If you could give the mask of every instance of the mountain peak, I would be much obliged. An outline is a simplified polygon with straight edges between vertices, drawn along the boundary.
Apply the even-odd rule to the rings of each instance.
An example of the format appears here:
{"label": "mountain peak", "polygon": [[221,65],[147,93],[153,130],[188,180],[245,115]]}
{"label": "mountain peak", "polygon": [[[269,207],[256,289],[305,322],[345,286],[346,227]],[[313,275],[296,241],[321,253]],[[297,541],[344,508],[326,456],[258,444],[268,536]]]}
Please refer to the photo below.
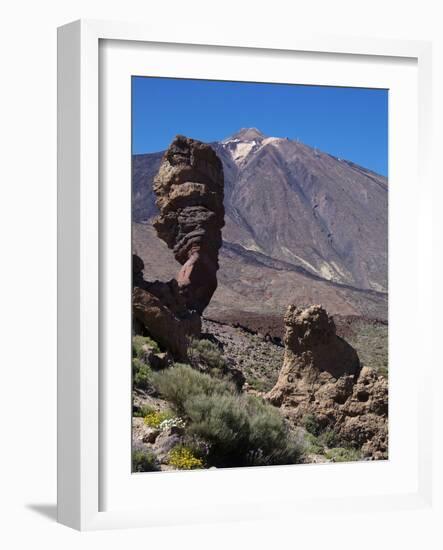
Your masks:
{"label": "mountain peak", "polygon": [[261,131],[256,128],[252,127],[253,128],[242,128],[228,138],[228,140],[234,140],[234,139],[242,141],[246,141],[261,140],[266,137]]}

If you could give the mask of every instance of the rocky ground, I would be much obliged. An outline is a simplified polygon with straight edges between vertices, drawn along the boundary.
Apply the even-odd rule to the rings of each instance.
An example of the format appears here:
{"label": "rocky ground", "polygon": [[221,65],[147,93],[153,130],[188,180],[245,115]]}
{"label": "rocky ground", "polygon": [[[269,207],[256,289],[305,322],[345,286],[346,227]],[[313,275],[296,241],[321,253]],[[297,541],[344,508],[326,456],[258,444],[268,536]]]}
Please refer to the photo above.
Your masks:
{"label": "rocky ground", "polygon": [[[284,349],[282,342],[284,324],[281,317],[274,315],[259,315],[247,312],[238,312],[236,319],[231,314],[224,316],[229,322],[222,322],[207,318],[202,319],[202,331],[208,335],[213,335],[221,344],[225,355],[234,366],[242,371],[251,387],[260,391],[266,391],[274,385],[283,361]],[[388,376],[388,325],[386,321],[364,317],[336,315],[334,319],[337,329],[337,334],[348,341],[356,350],[363,366],[375,368],[381,375]]]}
{"label": "rocky ground", "polygon": [[203,337],[215,338],[217,342],[221,347],[224,356],[230,365],[240,370],[245,377],[249,389],[265,392],[271,389],[277,380],[278,374],[282,364],[284,352],[284,347],[280,344],[273,343],[271,339],[246,327],[234,326],[213,321],[203,318],[202,327]]}
{"label": "rocky ground", "polygon": [[[245,314],[239,317],[243,324],[252,318],[252,327],[236,322],[229,324],[202,317],[202,338],[216,344],[226,362],[230,367],[240,370],[245,379],[243,391],[250,394],[263,396],[275,386],[283,363],[285,349],[278,336],[281,332],[276,317],[262,318]],[[337,327],[337,334],[348,341],[356,349],[362,365],[374,368],[380,375],[387,377],[388,337],[388,327],[385,322],[361,317],[347,316],[334,316]],[[136,449],[138,444],[150,449],[159,460],[161,471],[174,469],[163,461],[170,451],[180,440],[182,430],[177,427],[163,433],[145,424],[143,411],[155,410],[167,416],[172,414],[170,404],[159,396],[148,391],[134,388],[133,397],[135,415],[133,419],[133,440]],[[333,435],[329,432],[319,434],[317,425],[298,425],[299,434],[303,438],[305,451],[301,461],[307,463],[316,463],[355,460],[362,459],[357,451],[337,447]]]}

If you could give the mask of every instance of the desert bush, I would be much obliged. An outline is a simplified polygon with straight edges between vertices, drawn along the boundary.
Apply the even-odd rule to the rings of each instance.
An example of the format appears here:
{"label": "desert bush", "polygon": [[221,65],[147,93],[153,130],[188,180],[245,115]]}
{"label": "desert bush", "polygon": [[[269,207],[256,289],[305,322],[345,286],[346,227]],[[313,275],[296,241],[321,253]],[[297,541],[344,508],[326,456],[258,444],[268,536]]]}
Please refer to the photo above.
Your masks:
{"label": "desert bush", "polygon": [[226,380],[232,382],[240,391],[245,381],[243,372],[235,368],[226,361],[222,352],[216,344],[209,340],[202,339],[202,340],[192,339],[188,349],[188,359],[191,366],[204,373],[209,374],[213,377]]}
{"label": "desert bush", "polygon": [[323,445],[328,448],[332,448],[337,446],[339,442],[339,439],[335,431],[331,429],[327,429],[321,433],[318,437],[319,442]]}
{"label": "desert bush", "polygon": [[159,470],[159,466],[155,456],[152,452],[141,447],[135,447],[132,452],[132,472],[146,472],[157,471]]}
{"label": "desert bush", "polygon": [[143,418],[153,411],[153,408],[147,405],[140,405],[142,406],[133,407],[133,416],[136,417],[141,417]]}
{"label": "desert bush", "polygon": [[207,368],[210,370],[214,369],[222,371],[226,368],[226,363],[222,353],[215,343],[208,340],[202,339],[192,339],[188,348],[188,357],[191,365],[196,366],[202,366]]}
{"label": "desert bush", "polygon": [[345,462],[356,461],[361,459],[361,454],[359,450],[352,448],[336,447],[325,451],[325,457],[334,462]]}
{"label": "desert bush", "polygon": [[322,428],[318,420],[315,415],[311,414],[307,414],[303,419],[302,423],[305,429],[311,434],[315,436],[317,436],[321,434]]}
{"label": "desert bush", "polygon": [[181,445],[179,445],[170,450],[168,464],[178,469],[188,470],[193,469],[198,469],[203,468],[204,465],[202,460],[196,456],[191,448]]}
{"label": "desert bush", "polygon": [[192,434],[186,431],[182,439],[182,444],[191,450],[194,455],[202,460],[203,463],[206,464],[209,453],[210,447],[209,443],[202,438],[194,434]]}
{"label": "desert bush", "polygon": [[149,366],[138,358],[135,356],[132,360],[133,382],[134,387],[142,390],[146,390],[150,387],[151,383],[151,378],[152,372]]}
{"label": "desert bush", "polygon": [[286,424],[278,410],[253,396],[229,394],[213,395],[204,395],[200,394],[192,397],[185,403],[186,413],[190,420],[189,425],[190,432],[207,441],[210,445],[208,460],[216,466],[233,466],[280,464],[297,462],[300,454],[300,447],[292,437]]}
{"label": "desert bush", "polygon": [[152,348],[155,353],[161,352],[158,345],[152,338],[145,336],[137,335],[132,337],[132,351],[133,357],[136,357],[143,360],[144,351],[142,347],[146,345]]}
{"label": "desert bush", "polygon": [[235,393],[236,389],[230,382],[213,378],[206,374],[197,371],[188,365],[180,364],[176,364],[175,366],[160,372],[154,373],[152,379],[154,384],[162,396],[174,405],[180,414],[185,413],[185,403],[192,397],[198,395],[220,395],[226,393]]}
{"label": "desert bush", "polygon": [[152,372],[150,366],[144,359],[144,353],[143,346],[148,345],[157,350],[159,349],[157,344],[151,339],[148,337],[137,335],[132,338],[132,352],[133,356],[132,363],[133,387],[145,391],[151,387],[151,374]]}
{"label": "desert bush", "polygon": [[279,464],[285,464],[298,462],[301,454],[301,443],[290,430],[279,410],[255,396],[246,395],[247,407],[250,420],[250,426],[249,445],[252,447],[249,452],[251,462],[256,465]]}
{"label": "desert bush", "polygon": [[316,436],[308,431],[307,431],[305,435],[305,453],[312,454],[325,454],[326,450],[332,448],[336,447],[339,443],[339,439],[337,435],[332,429],[327,429]]}
{"label": "desert bush", "polygon": [[324,454],[325,448],[324,450],[324,445],[320,442],[318,438],[312,434],[306,431],[305,438],[305,445],[304,452],[307,454]]}
{"label": "desert bush", "polygon": [[237,393],[234,386],[226,381],[212,378],[185,365],[180,365],[154,375],[154,383],[162,395],[174,404],[187,419],[187,433],[209,443],[208,462],[216,466],[230,466],[284,464],[297,462],[301,452],[300,444],[291,433],[285,421],[278,410],[257,397]]}
{"label": "desert bush", "polygon": [[247,378],[247,381],[250,387],[257,391],[264,392],[269,391],[267,390],[273,389],[272,388],[274,384],[264,379],[252,376],[253,377]]}

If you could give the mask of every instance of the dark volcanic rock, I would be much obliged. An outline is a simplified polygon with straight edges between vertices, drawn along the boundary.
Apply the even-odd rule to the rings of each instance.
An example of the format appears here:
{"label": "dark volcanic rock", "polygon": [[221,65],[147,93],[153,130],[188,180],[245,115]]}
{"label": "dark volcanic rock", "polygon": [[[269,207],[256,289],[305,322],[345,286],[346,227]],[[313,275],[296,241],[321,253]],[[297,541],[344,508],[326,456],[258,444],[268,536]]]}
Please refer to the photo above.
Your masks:
{"label": "dark volcanic rock", "polygon": [[157,175],[154,180],[153,188],[157,198],[156,203],[161,213],[153,222],[158,235],[174,252],[175,259],[183,266],[177,276],[179,291],[184,298],[186,306],[189,310],[196,310],[200,315],[208,304],[217,287],[218,253],[222,243],[221,230],[224,224],[223,189],[224,181],[222,164],[211,147],[198,141],[178,135],[165,154]]}

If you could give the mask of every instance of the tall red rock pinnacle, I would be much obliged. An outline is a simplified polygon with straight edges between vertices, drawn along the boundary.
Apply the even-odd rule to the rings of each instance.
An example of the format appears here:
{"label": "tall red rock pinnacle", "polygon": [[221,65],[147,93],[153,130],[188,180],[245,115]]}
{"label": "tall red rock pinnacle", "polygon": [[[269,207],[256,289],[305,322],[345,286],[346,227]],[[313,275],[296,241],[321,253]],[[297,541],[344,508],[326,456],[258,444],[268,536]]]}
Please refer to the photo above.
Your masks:
{"label": "tall red rock pinnacle", "polygon": [[209,303],[217,287],[218,253],[222,243],[221,230],[224,224],[224,180],[222,164],[213,149],[208,145],[196,140],[182,136],[176,136],[164,156],[158,172],[154,180],[153,189],[156,195],[156,203],[161,213],[153,222],[158,235],[173,250],[175,258],[182,266],[177,276],[179,291],[190,311],[194,310],[201,314]]}

